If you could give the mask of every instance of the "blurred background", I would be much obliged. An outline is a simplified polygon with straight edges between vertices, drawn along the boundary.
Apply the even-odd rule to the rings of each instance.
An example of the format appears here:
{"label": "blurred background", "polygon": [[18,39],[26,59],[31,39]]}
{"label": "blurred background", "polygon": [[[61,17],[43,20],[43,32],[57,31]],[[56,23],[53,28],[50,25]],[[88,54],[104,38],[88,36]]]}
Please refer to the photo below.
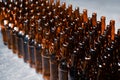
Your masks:
{"label": "blurred background", "polygon": [[[12,51],[7,48],[8,47],[3,45],[1,33],[0,34],[0,80],[43,80],[42,77],[42,75],[36,73],[34,69],[30,68],[28,64],[24,63],[23,60],[18,58],[17,55],[13,54]],[[97,20],[100,20],[101,15],[102,16],[106,16],[106,23],[109,24],[109,21],[112,19],[116,21],[116,31],[119,27],[120,28],[120,0],[61,0],[61,4],[62,2],[66,2],[67,6],[70,4],[74,5],[73,6],[73,10],[74,9],[77,7],[81,8],[80,9],[81,14],[83,10],[83,9],[87,9],[88,11],[88,16],[91,17],[92,13],[95,12],[97,13]]]}

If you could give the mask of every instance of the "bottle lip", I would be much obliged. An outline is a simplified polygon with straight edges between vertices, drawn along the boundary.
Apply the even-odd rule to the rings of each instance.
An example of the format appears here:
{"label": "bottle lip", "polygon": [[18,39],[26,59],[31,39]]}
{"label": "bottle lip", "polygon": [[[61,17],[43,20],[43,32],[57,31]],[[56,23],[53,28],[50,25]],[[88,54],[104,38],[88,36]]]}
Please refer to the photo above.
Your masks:
{"label": "bottle lip", "polygon": [[63,59],[64,60],[60,62],[59,67],[60,67],[59,70],[67,72],[66,71],[68,70],[68,66],[66,61]]}
{"label": "bottle lip", "polygon": [[27,34],[26,33],[25,38],[27,38],[28,41],[30,39],[30,36]]}
{"label": "bottle lip", "polygon": [[37,15],[40,16],[42,14],[38,12]]}
{"label": "bottle lip", "polygon": [[14,10],[17,10],[17,7],[15,5]]}
{"label": "bottle lip", "polygon": [[38,1],[34,2],[36,3],[36,5],[40,3]]}
{"label": "bottle lip", "polygon": [[5,0],[4,4],[7,5],[7,2]]}
{"label": "bottle lip", "polygon": [[27,35],[24,36],[29,37],[28,33]]}
{"label": "bottle lip", "polygon": [[5,7],[2,7],[2,10],[5,11]]}
{"label": "bottle lip", "polygon": [[28,5],[28,1],[25,1],[25,4]]}
{"label": "bottle lip", "polygon": [[89,57],[85,57],[85,60],[91,60],[91,59],[90,55]]}
{"label": "bottle lip", "polygon": [[4,25],[8,25],[8,20],[4,20]]}
{"label": "bottle lip", "polygon": [[30,2],[33,2],[33,0],[30,0]]}
{"label": "bottle lip", "polygon": [[12,4],[9,4],[9,8],[12,8]]}
{"label": "bottle lip", "polygon": [[102,65],[99,64],[99,68],[102,68]]}
{"label": "bottle lip", "polygon": [[15,26],[14,29],[15,31],[19,31],[19,28]]}
{"label": "bottle lip", "polygon": [[23,2],[23,0],[20,0],[20,2]]}
{"label": "bottle lip", "polygon": [[13,2],[13,0],[10,0],[10,2]]}
{"label": "bottle lip", "polygon": [[8,25],[11,29],[12,27],[13,29],[14,25],[13,23],[9,23]]}
{"label": "bottle lip", "polygon": [[13,2],[16,4],[14,5],[18,5],[18,1]]}
{"label": "bottle lip", "polygon": [[25,34],[24,31],[20,30],[19,33],[19,34],[23,36]]}
{"label": "bottle lip", "polygon": [[24,7],[23,6],[23,4],[20,4],[20,8]]}

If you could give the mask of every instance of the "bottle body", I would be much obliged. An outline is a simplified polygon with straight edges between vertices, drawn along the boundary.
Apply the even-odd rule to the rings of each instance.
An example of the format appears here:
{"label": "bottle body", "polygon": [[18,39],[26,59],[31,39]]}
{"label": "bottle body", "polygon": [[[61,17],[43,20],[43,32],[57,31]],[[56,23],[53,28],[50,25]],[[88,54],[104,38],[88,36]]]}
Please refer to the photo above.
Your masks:
{"label": "bottle body", "polygon": [[17,37],[17,41],[18,53],[18,57],[21,58],[23,57],[23,52],[24,54],[23,47],[23,41],[24,33],[21,31],[19,31]]}
{"label": "bottle body", "polygon": [[11,38],[12,49],[13,53],[18,53],[17,46],[17,39],[16,38],[17,34],[16,36],[17,32],[15,31],[11,31],[11,36],[12,40]]}
{"label": "bottle body", "polygon": [[29,42],[28,46],[28,50],[30,62],[30,67],[35,68],[35,47],[34,43],[35,45],[35,40],[34,39],[30,39]]}
{"label": "bottle body", "polygon": [[58,80],[58,61],[55,55],[53,54],[51,55],[50,64],[50,80]]}
{"label": "bottle body", "polygon": [[50,76],[50,61],[49,63],[50,57],[48,51],[48,49],[43,49],[42,52],[42,72],[44,79],[45,79],[49,80]]}
{"label": "bottle body", "polygon": [[7,37],[6,28],[2,27],[1,31],[4,44],[7,45]]}
{"label": "bottle body", "polygon": [[42,73],[42,57],[41,52],[42,54],[42,48],[41,44],[38,43],[35,47],[35,59],[36,71],[38,73]]}
{"label": "bottle body", "polygon": [[12,43],[11,38],[12,40],[11,35],[11,29],[9,28],[6,29],[7,39],[7,44],[9,49],[13,48],[12,47],[11,41]]}
{"label": "bottle body", "polygon": [[68,69],[66,61],[63,60],[59,65],[58,69],[59,79],[57,80],[68,80]]}
{"label": "bottle body", "polygon": [[28,51],[29,37],[30,36],[26,35],[24,37],[23,48],[24,46],[24,53],[23,58],[24,56],[24,62],[28,63],[30,60],[29,54]]}

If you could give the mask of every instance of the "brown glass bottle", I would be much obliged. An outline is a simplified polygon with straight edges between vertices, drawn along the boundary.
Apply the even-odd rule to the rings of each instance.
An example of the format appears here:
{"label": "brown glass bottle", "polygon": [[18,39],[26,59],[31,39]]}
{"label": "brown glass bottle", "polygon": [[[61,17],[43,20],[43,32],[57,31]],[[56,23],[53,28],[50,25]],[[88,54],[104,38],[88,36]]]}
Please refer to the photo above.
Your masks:
{"label": "brown glass bottle", "polygon": [[[51,53],[50,58],[50,80],[58,80],[58,66],[59,62],[57,61],[59,61],[58,48],[57,49],[58,45],[57,47],[58,43],[58,40],[56,39],[54,39],[54,43],[51,43],[50,50],[50,55]],[[56,47],[56,48],[55,49],[55,47]]]}
{"label": "brown glass bottle", "polygon": [[30,59],[29,57],[28,48],[28,43],[30,38],[29,33],[29,21],[26,19],[24,23],[23,22],[24,26],[25,36],[24,35],[23,42],[23,46],[24,52],[23,56],[24,58],[24,62],[27,62],[28,63]]}
{"label": "brown glass bottle", "polygon": [[14,9],[11,9],[11,13],[9,14],[11,14],[13,19],[14,27],[11,31],[12,41],[11,39],[12,43],[11,41],[12,45],[12,49],[13,53],[18,53],[18,42],[17,44],[18,40],[17,42],[17,36],[19,29],[18,23],[19,25],[18,21],[19,22],[17,15],[18,15],[17,10],[18,12],[18,6],[17,8],[18,4],[18,1],[11,1],[11,7]]}
{"label": "brown glass bottle", "polygon": [[58,80],[58,62],[57,58],[55,54],[53,54],[51,55],[50,64],[50,80]]}
{"label": "brown glass bottle", "polygon": [[50,64],[49,60],[50,60],[49,52],[48,48],[44,48],[42,51],[42,71],[43,77],[45,80],[49,80],[50,76]]}
{"label": "brown glass bottle", "polygon": [[58,75],[59,79],[60,80],[68,80],[68,65],[67,60],[69,60],[68,46],[68,43],[64,41],[65,37],[60,37],[64,39],[62,40],[63,42],[60,41],[60,42],[62,45],[60,47],[60,54],[61,58],[58,68],[58,73],[59,77]]}
{"label": "brown glass bottle", "polygon": [[24,37],[23,41],[24,49],[24,56],[23,54],[24,58],[24,62],[28,63],[30,60],[28,48],[28,44],[30,37],[27,33]]}
{"label": "brown glass bottle", "polygon": [[42,55],[41,57],[42,45],[39,43],[37,43],[35,47],[35,59],[36,71],[38,73],[42,73]]}
{"label": "brown glass bottle", "polygon": [[7,45],[7,38],[6,35],[7,37],[6,29],[8,25],[9,22],[6,16],[2,21],[1,24],[2,27],[1,28],[2,35],[4,44]]}
{"label": "brown glass bottle", "polygon": [[110,36],[111,34],[111,40],[114,40],[115,36],[115,21],[114,20],[110,20],[110,25],[111,31]]}
{"label": "brown glass bottle", "polygon": [[[50,37],[48,30],[47,32],[48,25],[47,23],[46,28],[45,30],[44,28],[43,34],[44,36],[42,42],[43,46],[42,55],[42,69],[43,77],[48,80],[49,80],[50,76],[50,65],[49,58],[50,60],[49,47],[49,35]],[[45,32],[44,33],[44,31],[45,31]]]}
{"label": "brown glass bottle", "polygon": [[[17,47],[15,45],[16,43],[15,37],[16,33],[14,33],[14,27],[18,26],[17,25],[17,19],[16,21],[17,17],[16,19],[16,13],[12,13],[14,12],[14,8],[15,8],[13,3],[12,2],[11,0],[9,6],[10,13],[10,17],[11,15],[12,19],[13,20],[9,21],[13,23],[13,30],[12,28],[10,32],[11,40],[11,47],[13,51],[13,53],[16,53],[16,49],[13,49]],[[13,8],[13,9],[12,10],[12,8]],[[15,41],[15,42],[14,43],[14,41]]]}
{"label": "brown glass bottle", "polygon": [[28,46],[28,50],[30,61],[30,67],[35,68],[35,43],[36,45],[35,36],[35,24],[33,23],[31,24],[30,25],[30,33],[29,34],[30,38],[28,44],[29,42]]}
{"label": "brown glass bottle", "polygon": [[92,15],[92,25],[93,27],[97,25],[97,15],[98,14],[94,13]]}
{"label": "brown glass bottle", "polygon": [[105,22],[106,18],[107,17],[103,16],[101,18],[101,34],[103,34],[106,27],[105,25],[107,24]]}
{"label": "brown glass bottle", "polygon": [[[117,32],[118,38],[118,47],[119,45],[120,43],[120,30],[119,28]],[[120,48],[119,46],[118,48],[118,53],[120,52]],[[118,59],[120,60],[120,56]],[[119,53],[118,56],[120,55]]]}
{"label": "brown glass bottle", "polygon": [[83,11],[83,22],[87,23],[88,22],[88,18],[87,11],[85,8]]}
{"label": "brown glass bottle", "polygon": [[13,29],[14,25],[12,21],[12,17],[10,17],[10,21],[7,28],[6,29],[7,37],[8,39],[8,43],[7,44],[9,49],[13,48],[12,47],[11,41],[12,43],[11,38],[12,40],[11,35],[11,30]]}
{"label": "brown glass bottle", "polygon": [[11,39],[12,49],[13,53],[18,53],[17,46],[17,41],[16,36],[17,38],[18,30],[19,30],[17,25],[17,21],[15,21],[14,29],[12,30],[11,31],[11,35],[12,41]]}
{"label": "brown glass bottle", "polygon": [[69,75],[69,79],[67,80],[78,80],[79,76],[78,78],[78,72],[77,68],[78,62],[78,51],[77,50],[73,50],[73,53],[71,55],[71,59],[70,57],[71,61],[71,65],[69,70],[69,74],[67,75]]}
{"label": "brown glass bottle", "polygon": [[24,54],[23,47],[23,43],[24,31],[21,29],[23,28],[23,24],[20,24],[19,27],[19,31],[17,35],[17,40],[18,52],[18,57],[21,58],[23,57],[23,52]]}
{"label": "brown glass bottle", "polygon": [[[118,29],[117,34],[117,38],[116,36],[117,39],[115,40],[118,40],[116,45],[115,46],[116,48],[113,54],[114,58],[113,56],[113,69],[114,73],[113,74],[113,78],[116,78],[116,80],[120,78],[120,53],[119,55],[120,49],[119,45],[120,43],[120,29]],[[115,58],[115,56],[116,56],[116,57]]]}
{"label": "brown glass bottle", "polygon": [[[112,56],[111,55],[110,53],[112,52],[111,47],[110,49],[108,45],[105,50],[103,55],[102,56],[102,71],[100,76],[103,76],[98,78],[100,79],[98,80],[104,79],[102,80],[107,80],[112,79],[110,73],[111,73],[110,69],[110,65],[111,61],[110,63],[111,60],[109,60],[110,58],[108,58]],[[111,58],[111,59],[112,59],[113,58]]]}
{"label": "brown glass bottle", "polygon": [[67,63],[66,59],[61,59],[58,69],[58,76],[59,74],[58,78],[59,76],[58,80],[68,80],[68,70]]}
{"label": "brown glass bottle", "polygon": [[1,15],[1,18],[3,18],[1,23],[2,27],[1,30],[3,37],[3,41],[5,45],[9,42],[8,41],[7,32],[6,32],[9,22],[9,16],[10,18],[9,12],[11,11],[8,11],[8,7],[7,3],[9,2],[6,1],[4,2],[3,3]]}
{"label": "brown glass bottle", "polygon": [[36,26],[37,28],[36,34],[37,32],[36,37],[36,42],[37,42],[35,46],[35,58],[36,72],[38,73],[42,73],[42,31],[43,31],[41,26],[40,25],[41,19],[37,20]]}

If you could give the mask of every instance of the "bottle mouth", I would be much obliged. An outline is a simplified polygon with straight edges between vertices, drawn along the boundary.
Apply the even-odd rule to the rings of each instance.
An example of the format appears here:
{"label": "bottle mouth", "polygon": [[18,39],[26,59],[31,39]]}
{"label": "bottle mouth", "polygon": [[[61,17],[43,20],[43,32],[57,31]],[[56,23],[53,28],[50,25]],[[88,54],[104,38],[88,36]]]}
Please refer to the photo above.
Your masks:
{"label": "bottle mouth", "polygon": [[12,4],[9,4],[9,8],[12,8]]}
{"label": "bottle mouth", "polygon": [[20,4],[21,9],[23,6],[23,4]]}
{"label": "bottle mouth", "polygon": [[8,24],[8,20],[4,20],[4,25],[7,25]]}
{"label": "bottle mouth", "polygon": [[25,4],[28,5],[28,1],[26,1]]}
{"label": "bottle mouth", "polygon": [[3,3],[6,5],[7,5],[7,2]]}
{"label": "bottle mouth", "polygon": [[5,11],[5,7],[2,7],[2,10]]}
{"label": "bottle mouth", "polygon": [[90,56],[86,56],[85,59],[86,60],[91,60],[91,57]]}
{"label": "bottle mouth", "polygon": [[10,0],[10,2],[13,2],[13,0]]}
{"label": "bottle mouth", "polygon": [[26,33],[25,38],[29,40],[30,38],[31,37],[27,34]]}
{"label": "bottle mouth", "polygon": [[40,2],[36,1],[35,4],[38,5],[39,3]]}
{"label": "bottle mouth", "polygon": [[18,27],[14,27],[15,32],[16,31],[19,31],[19,28]]}
{"label": "bottle mouth", "polygon": [[14,10],[17,10],[17,7],[14,7]]}
{"label": "bottle mouth", "polygon": [[24,32],[23,31],[19,31],[19,34],[24,35]]}
{"label": "bottle mouth", "polygon": [[18,5],[18,2],[16,0],[15,5]]}
{"label": "bottle mouth", "polygon": [[9,23],[8,26],[11,28],[13,28],[14,24],[13,23]]}

